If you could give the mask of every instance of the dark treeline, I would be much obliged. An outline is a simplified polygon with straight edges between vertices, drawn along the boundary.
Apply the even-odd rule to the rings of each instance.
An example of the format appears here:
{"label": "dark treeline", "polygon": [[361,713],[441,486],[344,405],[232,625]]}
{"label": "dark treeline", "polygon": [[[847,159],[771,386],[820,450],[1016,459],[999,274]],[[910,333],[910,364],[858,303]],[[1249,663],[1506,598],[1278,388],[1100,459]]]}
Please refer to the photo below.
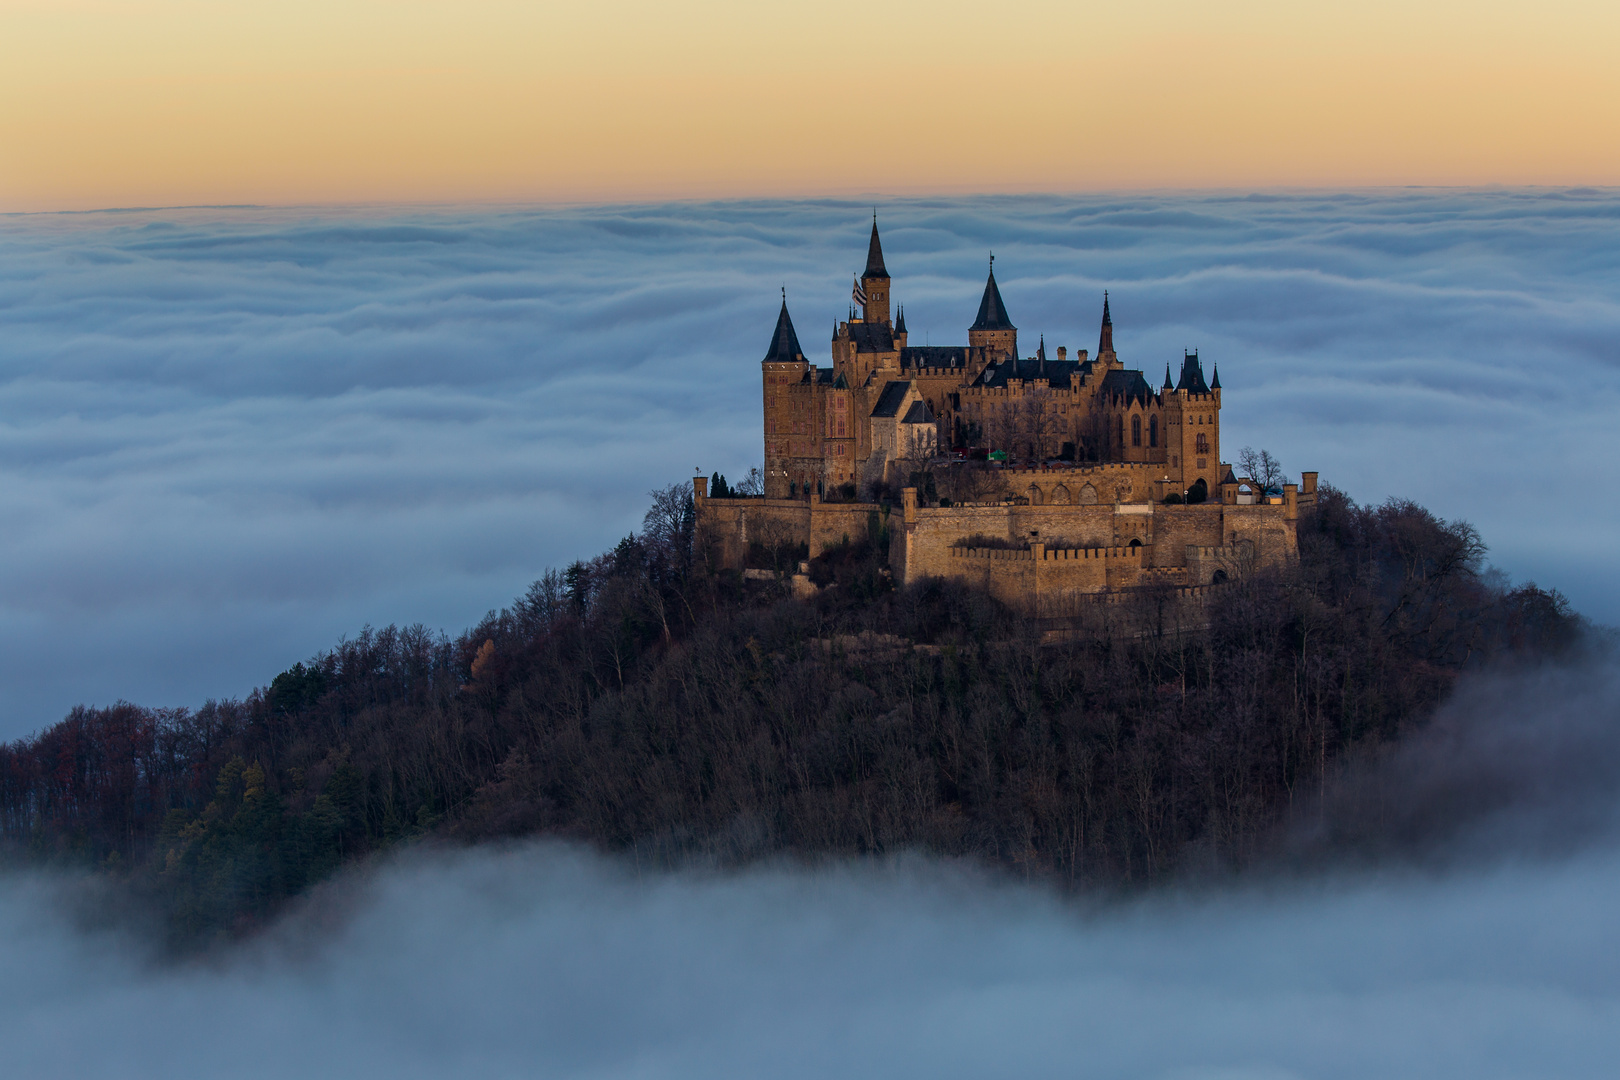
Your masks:
{"label": "dark treeline", "polygon": [[39,736],[0,748],[0,830],[12,859],[96,864],[158,902],[178,940],[195,941],[250,926],[347,859],[428,834],[471,840],[542,833],[575,838],[660,866],[696,859],[729,863],[769,854],[861,855],[913,848],[976,858],[1050,880],[1080,884],[1146,882],[1192,863],[1242,864],[1283,814],[1316,798],[1337,766],[1385,747],[1426,719],[1467,667],[1554,656],[1578,642],[1582,624],[1556,592],[1506,585],[1486,568],[1478,535],[1406,501],[1362,507],[1328,487],[1302,533],[1299,565],[1226,585],[1193,621],[1166,596],[1150,593],[1095,608],[1059,643],[982,595],[940,583],[893,590],[879,545],[846,545],[819,559],[813,577],[834,583],[809,602],[713,568],[694,540],[690,494],[677,486],[656,494],[642,531],[595,560],[545,575],[517,602],[454,639],[419,628],[371,630],[283,673],[247,698],[188,709],[81,708]]}

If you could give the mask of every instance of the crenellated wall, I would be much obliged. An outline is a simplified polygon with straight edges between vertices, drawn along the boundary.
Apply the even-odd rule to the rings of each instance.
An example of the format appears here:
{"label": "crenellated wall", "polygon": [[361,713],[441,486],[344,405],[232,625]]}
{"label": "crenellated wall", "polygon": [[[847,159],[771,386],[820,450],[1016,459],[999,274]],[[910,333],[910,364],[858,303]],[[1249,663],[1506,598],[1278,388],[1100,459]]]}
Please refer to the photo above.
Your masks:
{"label": "crenellated wall", "polygon": [[967,581],[1008,603],[1042,615],[1060,614],[1088,595],[1147,587],[1199,588],[1239,578],[1260,567],[1285,564],[1297,558],[1298,515],[1315,505],[1315,475],[1310,473],[1308,496],[1289,484],[1276,502],[1240,505],[1214,501],[1192,506],[1145,502],[1044,505],[1019,498],[993,503],[919,507],[915,489],[906,488],[898,514],[878,504],[762,499],[707,499],[701,477],[694,482],[700,537],[721,565],[741,568],[750,544],[807,544],[812,558],[845,539],[860,540],[875,526],[889,529],[889,559],[897,584],[933,577]]}

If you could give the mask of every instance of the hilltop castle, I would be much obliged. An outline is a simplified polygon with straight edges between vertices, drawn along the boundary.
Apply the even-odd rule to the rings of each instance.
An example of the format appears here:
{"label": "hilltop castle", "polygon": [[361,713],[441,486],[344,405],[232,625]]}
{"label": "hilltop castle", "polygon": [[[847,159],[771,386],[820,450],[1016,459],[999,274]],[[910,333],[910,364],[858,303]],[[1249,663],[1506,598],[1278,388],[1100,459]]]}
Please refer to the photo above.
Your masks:
{"label": "hilltop castle", "polygon": [[975,580],[1010,601],[1045,613],[1057,599],[1160,582],[1196,589],[1258,565],[1294,558],[1296,519],[1314,504],[1316,473],[1274,495],[1221,461],[1220,424],[1222,392],[1217,368],[1207,380],[1197,353],[1184,353],[1176,378],[1167,363],[1163,385],[1155,390],[1141,370],[1124,367],[1115,350],[1109,302],[1105,293],[1096,355],[1059,347],[1050,359],[1044,340],[1025,357],[991,265],[966,346],[911,346],[902,308],[896,308],[875,218],[864,270],[854,284],[850,317],[835,326],[827,369],[806,360],[784,298],[761,368],[763,383],[764,493],[756,499],[710,499],[703,479],[695,481],[700,527],[723,561],[739,567],[761,548],[803,544],[812,558],[826,545],[865,535],[875,524],[890,537],[890,563],[899,582],[931,575]]}

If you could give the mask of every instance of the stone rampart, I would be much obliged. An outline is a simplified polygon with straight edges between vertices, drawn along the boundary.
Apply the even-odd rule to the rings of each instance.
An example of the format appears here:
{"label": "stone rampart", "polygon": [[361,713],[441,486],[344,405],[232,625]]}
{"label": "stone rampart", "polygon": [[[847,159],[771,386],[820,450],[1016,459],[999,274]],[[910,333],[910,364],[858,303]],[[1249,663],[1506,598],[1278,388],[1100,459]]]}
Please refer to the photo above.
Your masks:
{"label": "stone rampart", "polygon": [[757,544],[768,550],[806,544],[812,559],[833,545],[866,538],[872,521],[886,522],[889,509],[876,503],[827,503],[815,498],[807,500],[754,497],[708,498],[705,478],[694,479],[694,506],[699,545],[718,566],[742,570],[751,546]]}

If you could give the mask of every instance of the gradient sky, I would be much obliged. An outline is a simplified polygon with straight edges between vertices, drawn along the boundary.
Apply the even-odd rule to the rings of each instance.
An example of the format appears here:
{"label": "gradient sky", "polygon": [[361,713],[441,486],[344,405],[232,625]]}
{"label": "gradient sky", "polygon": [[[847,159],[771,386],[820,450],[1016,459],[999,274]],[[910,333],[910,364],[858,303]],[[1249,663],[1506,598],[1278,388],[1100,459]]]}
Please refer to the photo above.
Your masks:
{"label": "gradient sky", "polygon": [[594,2],[300,0],[260,5],[196,0],[0,0],[0,211],[181,204],[569,199],[1343,184],[1615,183],[1620,180],[1620,6],[1595,0],[1309,3],[1272,0],[990,4],[943,0],[892,3]]}

